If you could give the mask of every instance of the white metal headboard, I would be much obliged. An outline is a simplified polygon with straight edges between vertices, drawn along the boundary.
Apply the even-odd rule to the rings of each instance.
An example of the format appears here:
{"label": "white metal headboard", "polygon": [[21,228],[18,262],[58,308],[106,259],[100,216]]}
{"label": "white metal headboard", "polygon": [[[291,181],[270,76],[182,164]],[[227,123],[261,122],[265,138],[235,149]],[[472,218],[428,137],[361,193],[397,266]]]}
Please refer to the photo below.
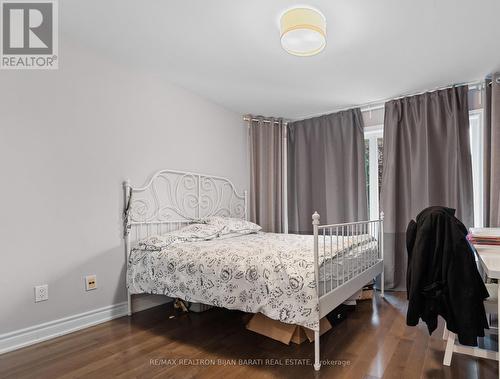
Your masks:
{"label": "white metal headboard", "polygon": [[170,170],[162,170],[155,173],[144,187],[132,187],[127,179],[124,183],[125,199],[125,233],[130,235],[132,241],[147,237],[152,234],[160,234],[174,230],[188,223],[192,220],[215,215],[247,219],[248,212],[247,191],[240,195],[231,181],[226,178],[195,173]]}
{"label": "white metal headboard", "polygon": [[[162,170],[155,173],[144,187],[132,187],[128,179],[123,183],[125,204],[124,216],[126,264],[128,268],[130,254],[133,243],[154,234],[161,234],[175,230],[195,219],[216,215],[247,219],[248,211],[247,190],[242,195],[237,192],[233,183],[226,178],[195,173],[170,170]],[[128,315],[132,314],[131,294],[127,290],[128,310]]]}

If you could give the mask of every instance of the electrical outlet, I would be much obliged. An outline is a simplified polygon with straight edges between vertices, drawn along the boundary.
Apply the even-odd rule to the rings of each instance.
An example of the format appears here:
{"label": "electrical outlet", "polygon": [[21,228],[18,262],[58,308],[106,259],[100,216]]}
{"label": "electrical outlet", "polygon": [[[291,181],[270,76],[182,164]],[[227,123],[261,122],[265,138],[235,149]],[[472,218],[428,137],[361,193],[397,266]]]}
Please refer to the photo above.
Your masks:
{"label": "electrical outlet", "polygon": [[34,287],[35,297],[35,302],[40,302],[48,300],[48,286],[46,283],[45,285],[41,285],[37,286]]}
{"label": "electrical outlet", "polygon": [[85,277],[85,290],[88,291],[94,290],[97,288],[96,275],[89,275]]}

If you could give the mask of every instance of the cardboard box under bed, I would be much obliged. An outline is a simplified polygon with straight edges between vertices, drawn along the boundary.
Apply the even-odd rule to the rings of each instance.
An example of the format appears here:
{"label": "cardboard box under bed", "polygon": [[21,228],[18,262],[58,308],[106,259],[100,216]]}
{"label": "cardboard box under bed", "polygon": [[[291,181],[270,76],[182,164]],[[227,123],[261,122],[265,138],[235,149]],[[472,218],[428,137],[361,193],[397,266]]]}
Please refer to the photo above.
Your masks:
{"label": "cardboard box under bed", "polygon": [[[307,340],[311,342],[314,341],[314,331],[299,325],[289,324],[274,320],[260,313],[256,313],[249,321],[246,326],[247,329],[260,334],[281,342],[287,344],[293,343],[300,344]],[[326,316],[320,320],[320,335],[321,335],[330,330],[332,327]]]}

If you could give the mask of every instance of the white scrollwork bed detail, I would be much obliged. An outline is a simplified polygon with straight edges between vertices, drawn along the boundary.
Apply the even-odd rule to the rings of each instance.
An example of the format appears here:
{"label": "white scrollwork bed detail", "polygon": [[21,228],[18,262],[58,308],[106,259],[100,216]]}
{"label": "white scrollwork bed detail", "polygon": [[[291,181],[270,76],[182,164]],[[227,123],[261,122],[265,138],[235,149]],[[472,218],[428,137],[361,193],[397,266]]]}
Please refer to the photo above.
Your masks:
{"label": "white scrollwork bed detail", "polygon": [[144,187],[137,188],[131,187],[128,181],[124,183],[127,204],[131,195],[129,207],[129,224],[145,224],[182,223],[193,219],[211,216],[225,216],[245,219],[247,215],[247,193],[239,194],[232,183],[226,178],[168,170],[163,170],[156,173]]}
{"label": "white scrollwork bed detail", "polygon": [[[181,297],[188,297],[200,302],[207,301],[224,307],[253,312],[261,311],[271,317],[279,319],[280,310],[271,308],[265,299],[260,303],[240,301],[224,303],[229,287],[244,287],[250,291],[260,288],[281,288],[274,282],[291,279],[292,274],[301,270],[301,277],[308,278],[306,290],[301,291],[302,297],[291,293],[284,303],[277,303],[275,298],[269,297],[270,302],[293,309],[313,308],[312,317],[292,318],[287,322],[307,325],[315,330],[315,369],[320,369],[318,320],[350,297],[377,275],[383,275],[383,219],[332,225],[320,225],[318,213],[313,214],[313,236],[282,236],[269,234],[269,239],[263,234],[200,242],[181,243],[160,251],[150,252],[131,250],[140,239],[175,231],[193,220],[213,216],[224,216],[247,219],[247,193],[239,194],[232,183],[225,178],[168,170],[163,170],[156,173],[144,187],[132,187],[128,181],[124,182],[125,198],[125,231],[128,287],[135,293],[163,293]],[[231,267],[234,272],[247,270],[246,264],[255,266],[257,273],[271,272],[277,265],[287,267],[283,273],[268,275],[256,275],[262,278],[259,283],[245,283],[235,274],[234,283],[229,286],[227,280],[220,287],[220,297],[216,286],[207,291],[200,285],[200,292],[179,290],[186,281],[193,280],[202,283],[206,280],[214,282],[220,279],[219,267],[228,266],[230,256],[242,256],[241,260]],[[199,272],[191,276],[181,270],[168,271],[169,265],[182,264],[183,258],[189,264],[199,261],[200,266],[206,267],[209,261],[218,260],[220,264],[211,271]],[[160,272],[160,280],[148,274],[153,271]],[[129,310],[131,315],[130,291],[128,292]],[[304,267],[296,267],[299,260]],[[313,298],[305,302],[303,296]],[[195,281],[189,288],[197,287]],[[295,305],[294,300],[304,303]],[[295,238],[299,244],[292,244]],[[172,278],[165,276],[172,272]]]}

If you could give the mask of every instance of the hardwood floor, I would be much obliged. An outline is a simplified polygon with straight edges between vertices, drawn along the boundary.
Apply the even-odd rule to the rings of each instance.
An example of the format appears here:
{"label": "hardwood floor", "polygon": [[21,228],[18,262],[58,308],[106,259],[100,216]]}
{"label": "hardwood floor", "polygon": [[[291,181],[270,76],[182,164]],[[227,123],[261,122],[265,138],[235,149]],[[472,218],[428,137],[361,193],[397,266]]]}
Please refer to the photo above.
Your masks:
{"label": "hardwood floor", "polygon": [[[360,302],[348,318],[321,338],[322,360],[330,360],[330,365],[323,365],[319,373],[315,373],[311,365],[299,364],[304,360],[313,361],[313,343],[288,346],[246,330],[244,326],[248,316],[241,312],[215,309],[199,314],[177,314],[169,304],[115,320],[78,332],[0,356],[0,378],[209,378],[375,378],[498,378],[496,362],[454,354],[451,367],[442,366],[445,342],[441,339],[443,324],[430,338],[424,324],[411,328],[405,325],[406,301],[402,293],[389,293],[384,301],[377,296],[373,301]],[[496,341],[488,341],[489,348],[496,348]]]}

